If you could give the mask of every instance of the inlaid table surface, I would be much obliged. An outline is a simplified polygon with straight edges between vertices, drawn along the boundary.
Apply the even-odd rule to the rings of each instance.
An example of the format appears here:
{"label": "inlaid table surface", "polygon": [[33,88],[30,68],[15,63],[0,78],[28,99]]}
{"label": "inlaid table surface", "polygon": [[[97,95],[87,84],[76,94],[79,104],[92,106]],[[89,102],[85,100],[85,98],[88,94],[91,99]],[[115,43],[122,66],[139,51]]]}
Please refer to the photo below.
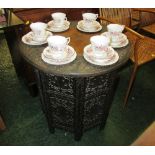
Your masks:
{"label": "inlaid table surface", "polygon": [[41,58],[41,54],[46,47],[48,46],[47,44],[39,46],[35,46],[27,45],[23,43],[20,41],[19,43],[19,47],[22,55],[26,60],[27,61],[36,68],[46,73],[52,73],[56,75],[61,75],[82,76],[88,76],[96,74],[98,75],[110,72],[117,69],[121,66],[126,63],[129,58],[131,45],[130,43],[125,47],[117,49],[114,49],[118,52],[119,58],[118,62],[112,65],[106,66],[99,66],[91,64],[84,59],[83,54],[83,50],[86,45],[90,44],[90,37],[94,35],[99,35],[104,32],[106,31],[106,26],[103,26],[102,30],[100,32],[94,33],[87,33],[79,31],[76,27],[76,26],[78,22],[76,21],[71,21],[71,23],[70,27],[67,31],[59,33],[52,33],[55,35],[61,35],[66,37],[70,37],[70,41],[69,46],[73,47],[75,50],[77,54],[77,58],[72,62],[68,64],[58,66],[45,63]]}

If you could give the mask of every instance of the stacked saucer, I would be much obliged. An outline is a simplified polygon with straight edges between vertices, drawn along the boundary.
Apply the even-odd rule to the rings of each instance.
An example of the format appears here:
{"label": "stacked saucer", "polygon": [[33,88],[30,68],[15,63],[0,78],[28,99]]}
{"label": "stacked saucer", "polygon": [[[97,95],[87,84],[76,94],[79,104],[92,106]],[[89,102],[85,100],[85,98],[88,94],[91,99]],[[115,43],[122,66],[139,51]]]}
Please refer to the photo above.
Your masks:
{"label": "stacked saucer", "polygon": [[89,33],[93,32],[97,32],[101,30],[102,28],[102,27],[99,22],[95,21],[92,21],[92,24],[90,25],[85,24],[84,20],[82,20],[78,22],[77,29],[84,32],[89,32]]}
{"label": "stacked saucer", "polygon": [[26,44],[31,45],[41,45],[47,43],[47,38],[52,35],[52,33],[47,31],[46,30],[47,26],[48,25],[42,22],[35,22],[37,23],[32,23],[31,22],[30,27],[32,31],[28,33],[22,37],[22,41]]}
{"label": "stacked saucer", "polygon": [[122,33],[124,32],[123,31],[125,27],[125,25],[115,24],[111,24],[107,25],[107,28],[108,32],[105,32],[100,35],[108,37],[111,41],[110,42],[110,46],[114,48],[118,48],[125,47],[129,42],[126,35]]}
{"label": "stacked saucer", "polygon": [[62,65],[67,64],[75,60],[77,55],[75,51],[72,47],[68,45],[65,51],[64,52],[64,57],[62,58],[56,58],[51,52],[49,47],[46,47],[43,51],[41,55],[42,60],[47,63],[49,64],[56,65]]}
{"label": "stacked saucer", "polygon": [[44,37],[42,38],[43,37],[39,38],[37,36],[37,40],[34,34],[34,32],[30,31],[30,32],[23,36],[22,38],[22,42],[23,42],[28,45],[42,45],[47,43],[47,39],[48,37],[53,35],[51,32],[47,31],[46,32]]}
{"label": "stacked saucer", "polygon": [[64,22],[62,25],[55,24],[54,20],[51,21],[47,23],[47,27],[46,30],[54,32],[62,32],[68,30],[70,25],[70,22],[66,20]]}
{"label": "stacked saucer", "polygon": [[73,61],[76,57],[76,53],[74,49],[70,46],[67,44],[70,42],[70,38],[69,37],[67,38],[63,36],[55,35],[56,36],[52,36],[47,39],[48,43],[48,47],[45,48],[42,53],[41,56],[44,62],[49,63],[47,64],[58,65],[62,65],[67,64]]}
{"label": "stacked saucer", "polygon": [[88,60],[88,62],[93,64],[95,65],[106,66],[111,65],[117,62],[119,58],[119,56],[117,52],[111,47],[109,46],[104,50],[107,50],[102,52],[105,53],[106,52],[107,53],[106,56],[103,54],[104,55],[99,57],[95,55],[94,56],[94,52],[91,44],[90,44],[88,45],[84,48],[84,52],[83,55],[87,62]]}
{"label": "stacked saucer", "polygon": [[122,33],[120,33],[116,35],[113,33],[113,34],[109,32],[105,32],[100,35],[105,36],[109,38],[110,38],[111,42],[110,40],[110,46],[114,48],[119,48],[127,46],[129,42],[126,35]]}

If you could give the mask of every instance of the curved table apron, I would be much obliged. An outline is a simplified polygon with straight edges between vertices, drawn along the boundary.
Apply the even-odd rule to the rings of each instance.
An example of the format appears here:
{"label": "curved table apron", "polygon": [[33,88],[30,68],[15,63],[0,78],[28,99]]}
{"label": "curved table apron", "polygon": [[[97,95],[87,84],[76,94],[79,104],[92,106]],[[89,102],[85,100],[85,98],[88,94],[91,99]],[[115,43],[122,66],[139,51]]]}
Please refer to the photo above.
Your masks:
{"label": "curved table apron", "polygon": [[42,107],[47,119],[50,131],[54,133],[54,128],[60,128],[74,133],[75,137],[75,140],[79,140],[85,130],[94,127],[98,125],[103,128],[105,124],[108,114],[114,93],[114,82],[117,76],[118,70],[128,61],[130,53],[130,44],[125,47],[118,49],[114,49],[119,53],[119,58],[118,62],[112,65],[104,67],[98,66],[91,64],[84,59],[82,55],[83,53],[83,49],[86,45],[90,44],[90,37],[97,34],[100,34],[106,30],[104,26],[101,32],[95,33],[84,33],[79,31],[74,27],[71,26],[71,28],[65,32],[59,33],[54,33],[56,34],[65,36],[71,39],[69,45],[73,47],[77,53],[77,58],[72,62],[68,64],[60,66],[51,65],[44,62],[41,58],[41,54],[45,47],[47,47],[47,44],[43,46],[30,46],[20,42],[19,45],[21,53],[25,60],[32,65],[35,71],[37,79],[41,99]]}

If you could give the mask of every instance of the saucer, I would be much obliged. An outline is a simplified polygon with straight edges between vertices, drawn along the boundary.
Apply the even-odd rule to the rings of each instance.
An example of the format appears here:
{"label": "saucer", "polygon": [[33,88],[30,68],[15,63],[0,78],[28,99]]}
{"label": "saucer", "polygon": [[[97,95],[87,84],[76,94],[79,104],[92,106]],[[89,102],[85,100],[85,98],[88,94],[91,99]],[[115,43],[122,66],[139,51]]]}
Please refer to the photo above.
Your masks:
{"label": "saucer", "polygon": [[[129,42],[129,40],[128,40],[126,35],[122,33],[121,34],[121,38],[120,36],[121,39],[117,41],[117,40],[114,41],[110,43],[110,46],[114,48],[121,48],[127,46]],[[107,36],[105,37],[111,38],[111,36],[109,32],[105,32],[100,35]],[[112,39],[110,39],[110,40],[111,40]]]}
{"label": "saucer", "polygon": [[127,39],[123,40],[121,42],[117,43],[113,43],[109,44],[112,46],[110,47],[117,48],[121,48],[127,46],[129,44],[129,40]]}
{"label": "saucer", "polygon": [[51,54],[50,58],[47,53],[49,53],[49,47],[46,47],[43,51],[41,55],[42,60],[47,63],[49,64],[56,65],[62,65],[67,64],[75,60],[77,55],[75,51],[72,47],[68,45],[67,48],[68,49],[64,52],[66,52],[65,57],[64,59],[55,59],[54,56],[53,58]]}
{"label": "saucer", "polygon": [[77,25],[77,29],[83,32],[89,32],[87,33],[97,32],[101,30],[102,28],[102,27],[99,22],[95,21],[94,21],[92,25],[94,25],[90,28],[86,28],[84,25],[84,21],[82,20],[80,21],[79,21]]}
{"label": "saucer", "polygon": [[22,38],[22,42],[28,45],[42,45],[47,43],[47,38],[52,35],[54,34],[50,33],[52,32],[46,31],[46,40],[42,41],[38,41],[40,42],[33,40],[34,33],[31,31],[30,32],[23,36]]}
{"label": "saucer", "polygon": [[109,52],[106,58],[96,58],[93,53],[93,51],[91,47],[91,45],[87,45],[84,49],[84,51],[83,55],[86,61],[87,61],[92,64],[96,65],[105,66],[111,65],[117,62],[119,58],[119,56],[117,52],[111,47],[109,47]]}
{"label": "saucer", "polygon": [[61,59],[61,60],[65,58],[66,58],[67,54],[66,50],[67,52],[68,48],[68,45],[67,47],[63,52],[63,56],[62,53],[58,53],[58,55],[55,55],[55,54],[53,51],[52,52],[48,46],[43,52],[44,56],[49,59]]}
{"label": "saucer", "polygon": [[69,29],[70,23],[69,21],[64,21],[64,25],[60,26],[56,26],[54,25],[54,21],[53,20],[47,23],[47,25],[48,25],[46,29],[46,30],[54,32],[61,32],[65,31]]}

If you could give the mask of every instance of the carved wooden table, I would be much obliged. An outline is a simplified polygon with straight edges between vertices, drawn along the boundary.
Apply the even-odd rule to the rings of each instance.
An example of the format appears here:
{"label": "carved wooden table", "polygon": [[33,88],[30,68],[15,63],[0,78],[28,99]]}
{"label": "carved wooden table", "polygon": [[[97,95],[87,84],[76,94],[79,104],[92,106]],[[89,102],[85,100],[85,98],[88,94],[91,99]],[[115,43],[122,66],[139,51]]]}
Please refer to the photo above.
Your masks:
{"label": "carved wooden table", "polygon": [[[41,56],[42,50],[48,45],[34,47],[26,45],[20,41],[19,45],[21,53],[24,59],[33,66],[37,77],[38,85],[39,90],[41,99],[42,107],[47,119],[50,131],[53,132],[55,128],[60,128],[74,133],[75,137],[75,140],[79,140],[82,136],[83,132],[91,128],[99,125],[102,129],[104,127],[112,100],[113,93],[114,87],[114,82],[117,76],[118,71],[122,65],[126,63],[129,58],[130,50],[130,44],[123,48],[115,50],[119,53],[119,61],[115,64],[110,66],[102,67],[93,65],[89,63],[84,59],[82,55],[84,47],[90,43],[89,40],[92,35],[100,34],[101,32],[93,34],[83,33],[79,31],[75,28],[75,23],[70,29],[65,32],[57,34],[72,38],[69,45],[73,47],[77,53],[77,57],[76,60],[69,64],[60,66],[49,65],[42,61]],[[102,32],[106,30],[103,28]]]}

